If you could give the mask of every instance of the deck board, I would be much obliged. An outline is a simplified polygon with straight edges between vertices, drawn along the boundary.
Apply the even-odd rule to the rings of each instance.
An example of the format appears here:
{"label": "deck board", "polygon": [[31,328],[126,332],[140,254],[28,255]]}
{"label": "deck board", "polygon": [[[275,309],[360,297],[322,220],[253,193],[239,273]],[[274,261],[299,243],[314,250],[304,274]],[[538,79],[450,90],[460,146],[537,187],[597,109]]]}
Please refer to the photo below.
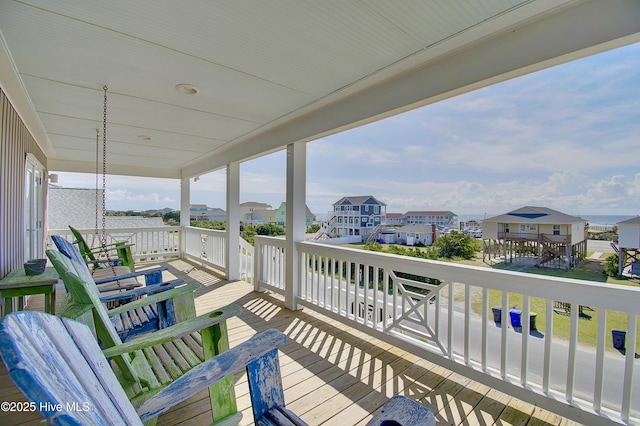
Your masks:
{"label": "deck board", "polygon": [[[244,309],[241,315],[228,321],[230,345],[234,347],[259,332],[272,328],[280,330],[288,335],[289,341],[281,348],[280,359],[287,406],[311,425],[364,425],[378,408],[392,395],[401,394],[418,401],[433,411],[439,423],[454,425],[575,425],[578,424],[492,389],[347,326],[310,309],[295,311],[286,310],[280,297],[267,293],[252,292],[252,286],[246,283],[224,281],[216,272],[185,260],[176,260],[165,263],[175,277],[202,283],[204,287],[196,293],[196,310],[199,315],[231,303],[236,303]],[[203,391],[158,418],[158,425],[209,425],[212,419],[207,391]],[[235,377],[238,408],[244,413],[240,425],[253,425],[246,375],[238,372]],[[38,414],[0,413],[0,424],[38,425],[41,418]],[[0,368],[0,397],[4,401],[25,400],[7,377],[6,368]],[[37,295],[29,303],[28,309],[42,310],[43,298]],[[57,302],[62,300],[64,288],[59,284]]]}

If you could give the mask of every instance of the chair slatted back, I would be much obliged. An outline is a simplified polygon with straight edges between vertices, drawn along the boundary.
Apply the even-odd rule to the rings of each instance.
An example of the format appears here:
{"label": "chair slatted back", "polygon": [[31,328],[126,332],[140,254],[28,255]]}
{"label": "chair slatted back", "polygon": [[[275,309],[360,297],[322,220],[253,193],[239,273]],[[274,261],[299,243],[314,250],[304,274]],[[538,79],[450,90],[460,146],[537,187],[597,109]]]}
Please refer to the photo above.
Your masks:
{"label": "chair slatted back", "polygon": [[138,416],[87,326],[78,322],[37,312],[22,312],[4,317],[0,325],[0,350],[11,378],[50,423],[83,425],[92,424],[125,424],[138,425],[142,424]]}

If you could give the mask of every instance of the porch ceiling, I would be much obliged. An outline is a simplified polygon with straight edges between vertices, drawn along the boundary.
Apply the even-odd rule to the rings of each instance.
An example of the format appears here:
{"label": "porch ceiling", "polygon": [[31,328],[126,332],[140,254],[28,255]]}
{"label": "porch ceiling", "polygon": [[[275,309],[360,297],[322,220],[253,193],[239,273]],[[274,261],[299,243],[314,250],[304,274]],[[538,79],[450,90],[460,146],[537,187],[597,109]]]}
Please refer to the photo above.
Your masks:
{"label": "porch ceiling", "polygon": [[[95,138],[102,121],[102,86],[109,87],[108,122],[109,173],[177,178],[190,177],[281,148],[296,140],[309,140],[558,63],[640,40],[640,2],[629,0],[610,1],[540,0],[441,0],[426,2],[407,0],[334,1],[296,0],[199,1],[181,2],[169,1],[26,0],[0,2],[0,83],[48,158],[48,170],[93,172],[95,168]],[[196,85],[201,91],[196,95],[179,94],[174,87],[182,82]]]}

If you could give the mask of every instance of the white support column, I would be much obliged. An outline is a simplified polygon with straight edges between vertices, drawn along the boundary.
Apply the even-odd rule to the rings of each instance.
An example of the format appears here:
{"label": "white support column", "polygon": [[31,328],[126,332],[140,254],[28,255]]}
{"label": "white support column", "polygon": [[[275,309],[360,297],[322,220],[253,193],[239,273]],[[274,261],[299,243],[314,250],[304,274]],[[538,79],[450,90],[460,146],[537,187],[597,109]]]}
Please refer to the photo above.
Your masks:
{"label": "white support column", "polygon": [[286,196],[286,247],[285,252],[286,256],[285,285],[285,307],[291,310],[297,310],[297,301],[299,281],[301,271],[295,242],[304,241],[306,228],[306,144],[302,142],[296,142],[287,146],[287,173]]}
{"label": "white support column", "polygon": [[180,255],[182,256],[186,249],[186,233],[184,228],[190,225],[190,178],[182,178],[180,186],[180,224],[181,228],[180,237]]}
{"label": "white support column", "polygon": [[232,280],[240,280],[240,254],[239,250],[240,238],[240,215],[239,211],[240,175],[240,169],[238,161],[227,165],[227,179],[226,202],[226,222],[227,242],[225,255],[227,270],[227,279]]}

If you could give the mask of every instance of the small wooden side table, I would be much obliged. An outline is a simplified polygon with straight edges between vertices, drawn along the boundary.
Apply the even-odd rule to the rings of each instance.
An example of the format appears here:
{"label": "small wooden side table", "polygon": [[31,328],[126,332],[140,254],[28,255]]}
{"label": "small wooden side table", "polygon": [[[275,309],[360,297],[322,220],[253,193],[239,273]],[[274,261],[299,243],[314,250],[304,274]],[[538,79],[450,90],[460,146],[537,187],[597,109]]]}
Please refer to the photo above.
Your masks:
{"label": "small wooden side table", "polygon": [[39,294],[44,294],[45,298],[45,312],[55,315],[55,290],[58,279],[58,275],[53,267],[47,267],[43,273],[38,275],[29,276],[25,274],[24,268],[14,269],[5,277],[0,282],[0,296],[4,301],[4,315],[14,311],[13,302],[17,297],[17,305],[16,310],[23,310],[24,306],[24,296]]}

